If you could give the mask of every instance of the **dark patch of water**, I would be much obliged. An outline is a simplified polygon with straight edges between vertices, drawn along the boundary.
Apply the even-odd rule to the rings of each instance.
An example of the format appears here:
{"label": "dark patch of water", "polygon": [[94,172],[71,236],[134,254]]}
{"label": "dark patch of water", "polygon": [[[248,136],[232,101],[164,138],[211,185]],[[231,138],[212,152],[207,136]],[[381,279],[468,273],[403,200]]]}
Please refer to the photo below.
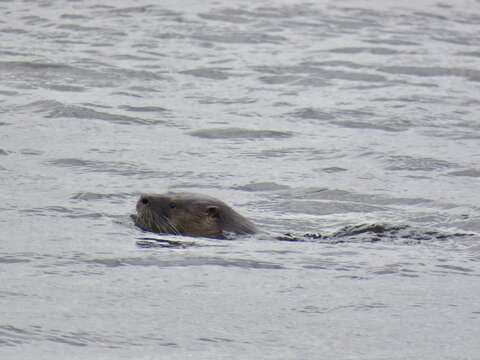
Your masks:
{"label": "dark patch of water", "polygon": [[275,130],[258,130],[238,128],[214,128],[210,129],[205,129],[193,131],[187,133],[192,136],[201,138],[210,139],[255,139],[278,138],[288,138],[294,135],[290,132],[286,132]]}

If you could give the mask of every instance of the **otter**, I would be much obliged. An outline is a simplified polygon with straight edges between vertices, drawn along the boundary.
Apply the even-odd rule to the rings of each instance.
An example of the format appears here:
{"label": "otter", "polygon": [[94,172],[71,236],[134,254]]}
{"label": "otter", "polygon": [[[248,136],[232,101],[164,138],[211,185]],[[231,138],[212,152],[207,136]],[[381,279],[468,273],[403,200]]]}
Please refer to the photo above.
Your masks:
{"label": "otter", "polygon": [[258,231],[254,223],[241,215],[225,203],[213,197],[195,193],[181,192],[177,193],[155,194],[142,194],[137,202],[136,207],[137,214],[134,218],[135,224],[143,230],[159,233],[168,234],[225,239],[227,233],[231,233],[243,235],[257,233]]}
{"label": "otter", "polygon": [[[132,215],[135,225],[146,231],[167,234],[224,239],[228,238],[229,233],[241,235],[260,233],[255,224],[238,213],[225,203],[213,197],[201,194],[181,192],[182,193],[150,194],[142,194],[136,204],[137,215]],[[474,236],[474,234],[464,233],[445,233],[434,231],[423,232],[414,230],[407,225],[376,223],[346,226],[333,233],[309,233],[302,235],[296,235],[291,233],[277,234],[261,232],[258,238],[265,236],[269,239],[274,239],[282,241],[297,242],[312,241],[332,244],[343,243],[346,239],[365,234],[360,240],[374,242],[384,239],[415,241],[421,241],[425,239],[442,239],[453,236]],[[193,246],[194,243],[164,239],[142,238],[137,244],[143,247],[182,247]],[[155,239],[155,243],[150,242]]]}

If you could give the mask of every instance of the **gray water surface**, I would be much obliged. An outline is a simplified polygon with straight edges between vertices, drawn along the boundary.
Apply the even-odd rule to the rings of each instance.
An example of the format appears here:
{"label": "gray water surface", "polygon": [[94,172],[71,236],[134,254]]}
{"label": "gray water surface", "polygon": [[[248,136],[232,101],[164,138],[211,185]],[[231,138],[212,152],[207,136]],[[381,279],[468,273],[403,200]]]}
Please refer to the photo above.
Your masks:
{"label": "gray water surface", "polygon": [[[479,0],[397,2],[356,0],[305,2],[292,0],[228,1],[28,1],[0,1],[0,223],[0,359],[317,359],[429,359],[480,359],[480,119],[480,4]],[[219,197],[250,218],[267,234],[341,234],[335,241],[313,237],[283,242],[265,234],[225,241],[163,236],[186,245],[177,247],[143,246],[157,236],[134,228],[130,218],[140,192],[163,192],[169,190],[199,192]],[[355,231],[369,224],[386,224],[384,233]]]}

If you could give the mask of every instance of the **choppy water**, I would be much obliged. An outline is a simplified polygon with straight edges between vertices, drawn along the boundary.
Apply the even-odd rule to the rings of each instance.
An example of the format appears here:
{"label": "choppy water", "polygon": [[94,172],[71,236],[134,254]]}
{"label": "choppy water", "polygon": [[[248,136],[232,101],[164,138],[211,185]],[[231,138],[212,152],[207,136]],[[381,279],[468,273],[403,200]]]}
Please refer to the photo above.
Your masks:
{"label": "choppy water", "polygon": [[[233,1],[228,2],[204,1],[77,1],[0,1],[0,260],[0,358],[5,359],[320,359],[480,359],[480,191],[480,4],[479,0],[397,2],[393,1]],[[270,233],[343,233],[341,242],[311,238],[301,243],[254,237],[227,241],[195,239],[193,247],[169,248],[140,246],[143,234],[129,219],[140,191],[162,192],[169,189],[201,192],[222,198]],[[379,223],[402,230],[356,234],[356,225]]]}

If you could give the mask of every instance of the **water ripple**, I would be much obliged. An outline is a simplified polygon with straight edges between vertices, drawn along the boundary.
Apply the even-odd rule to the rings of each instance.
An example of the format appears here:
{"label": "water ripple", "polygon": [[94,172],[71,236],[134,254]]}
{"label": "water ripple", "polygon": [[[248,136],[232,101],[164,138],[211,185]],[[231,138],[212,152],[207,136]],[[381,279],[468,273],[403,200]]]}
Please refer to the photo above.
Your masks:
{"label": "water ripple", "polygon": [[59,159],[49,160],[48,164],[61,167],[74,168],[79,168],[91,172],[95,172],[113,174],[124,176],[149,176],[153,177],[168,176],[169,172],[161,172],[139,167],[137,163],[131,162],[109,161],[86,160],[75,158],[61,158]]}
{"label": "water ripple", "polygon": [[468,80],[477,82],[480,81],[480,70],[471,69],[465,68],[456,68],[434,67],[406,66],[380,66],[376,68],[378,71],[387,73],[391,74],[402,75],[408,75],[422,77],[456,76],[458,77],[462,77]]}
{"label": "water ripple", "polygon": [[237,128],[214,128],[210,129],[205,129],[193,131],[187,133],[192,136],[201,138],[210,139],[255,139],[278,138],[288,138],[293,136],[293,134],[289,132],[285,132],[273,130],[256,130]]}
{"label": "water ripple", "polygon": [[402,156],[398,155],[396,156],[392,156],[384,161],[389,164],[386,168],[387,170],[398,171],[432,171],[452,168],[453,167],[457,167],[457,165],[444,160],[442,160],[431,158],[417,158],[409,156]]}
{"label": "water ripple", "polygon": [[109,267],[130,266],[154,266],[163,268],[174,267],[218,266],[223,267],[235,267],[249,269],[283,269],[284,267],[280,264],[270,262],[246,259],[231,259],[220,257],[191,257],[172,259],[167,259],[152,257],[138,257],[136,258],[99,258],[91,260],[88,260],[88,262]]}
{"label": "water ripple", "polygon": [[142,124],[147,125],[164,123],[163,121],[158,119],[152,120],[138,118],[129,116],[97,111],[86,107],[72,105],[56,104],[53,106],[49,106],[50,110],[53,107],[53,109],[49,111],[47,118],[63,118],[86,119],[104,120],[109,122],[128,125],[131,124]]}
{"label": "water ripple", "polygon": [[[19,346],[22,344],[27,344],[33,342],[41,342],[46,341],[54,343],[66,344],[71,346],[82,347],[92,345],[100,346],[111,349],[115,348],[137,346],[142,346],[143,342],[141,343],[132,336],[122,336],[114,332],[110,334],[100,333],[93,331],[63,331],[55,329],[46,329],[39,326],[33,325],[26,327],[25,329],[10,325],[0,325],[0,346]],[[151,334],[143,337],[143,340],[153,343],[158,346],[177,346],[177,344],[167,340],[155,334]]]}

